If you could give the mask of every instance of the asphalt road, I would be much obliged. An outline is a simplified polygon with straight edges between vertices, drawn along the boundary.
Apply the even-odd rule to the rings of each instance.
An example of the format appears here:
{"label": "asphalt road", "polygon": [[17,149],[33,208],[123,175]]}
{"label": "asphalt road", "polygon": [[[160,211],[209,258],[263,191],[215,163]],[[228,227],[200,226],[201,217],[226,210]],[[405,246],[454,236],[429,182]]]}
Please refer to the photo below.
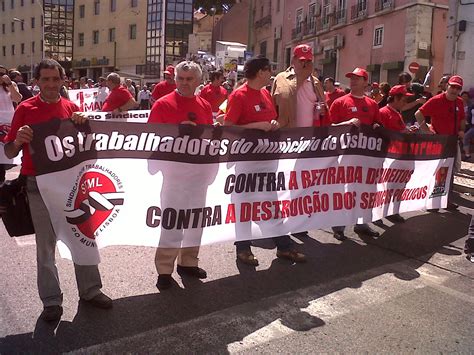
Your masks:
{"label": "asphalt road", "polygon": [[201,281],[182,279],[175,274],[176,283],[173,288],[159,293],[155,286],[157,276],[154,266],[154,249],[141,247],[108,247],[101,252],[103,261],[100,266],[105,292],[115,300],[114,309],[107,311],[94,309],[78,302],[73,266],[69,260],[57,259],[64,296],[64,314],[59,324],[48,324],[38,319],[42,306],[37,293],[34,236],[10,238],[0,224],[0,264],[2,268],[0,279],[0,354],[21,353],[228,353],[270,353],[361,352],[420,353],[443,352],[472,353],[474,349],[474,265],[465,259],[462,250],[471,211],[462,207],[459,212],[409,213],[407,223],[395,225],[385,220],[383,227],[377,227],[383,234],[378,240],[362,239],[349,230],[350,239],[344,242],[336,241],[329,232],[322,230],[310,231],[309,236],[295,240],[308,256],[308,263],[297,265],[276,258],[273,243],[259,240],[253,250],[261,265],[256,268],[236,264],[233,244],[219,244],[203,247],[201,251],[201,266],[207,270],[209,277]]}

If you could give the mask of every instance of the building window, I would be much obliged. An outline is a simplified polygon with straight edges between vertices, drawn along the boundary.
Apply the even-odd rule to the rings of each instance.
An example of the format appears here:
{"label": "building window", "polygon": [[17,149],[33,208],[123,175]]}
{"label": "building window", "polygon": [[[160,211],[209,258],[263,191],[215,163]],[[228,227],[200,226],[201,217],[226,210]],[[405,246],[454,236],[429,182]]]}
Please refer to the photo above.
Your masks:
{"label": "building window", "polygon": [[84,18],[85,16],[85,5],[80,5],[79,8],[79,16],[80,18]]}
{"label": "building window", "polygon": [[384,26],[379,26],[374,29],[374,34],[373,47],[382,47],[383,43],[383,38]]}
{"label": "building window", "polygon": [[2,50],[4,58],[6,55],[6,46],[2,46]]}
{"label": "building window", "polygon": [[317,4],[316,3],[312,3],[309,5],[308,16],[308,28],[309,30],[313,30],[315,29],[316,19],[316,8]]}
{"label": "building window", "polygon": [[276,12],[279,12],[280,10],[280,5],[281,7],[280,0],[277,0],[276,7]]}
{"label": "building window", "polygon": [[303,10],[304,9],[300,8],[296,10],[296,17],[295,21],[296,27],[296,33],[300,33],[302,31],[303,17]]}
{"label": "building window", "polygon": [[15,5],[15,0],[11,0],[11,9],[14,9]]}
{"label": "building window", "polygon": [[24,0],[21,0],[20,2],[20,6],[23,7],[24,5]]}
{"label": "building window", "polygon": [[137,7],[138,5],[138,0],[131,0],[131,7]]}
{"label": "building window", "polygon": [[1,3],[1,7],[2,11],[5,11],[5,3],[3,0]]}
{"label": "building window", "polygon": [[2,34],[5,34],[6,32],[6,28],[5,24],[2,24]]}
{"label": "building window", "polygon": [[11,32],[14,33],[15,31],[15,23],[13,20],[11,23]]}
{"label": "building window", "polygon": [[32,17],[31,20],[31,27],[32,29],[35,28],[35,17]]}
{"label": "building window", "polygon": [[264,41],[260,43],[260,55],[262,55],[266,57],[267,53],[267,41]]}
{"label": "building window", "polygon": [[41,23],[40,22],[41,27],[44,27],[44,19],[42,14],[40,18],[42,20],[40,21]]}
{"label": "building window", "polygon": [[84,46],[84,33],[80,33],[78,34],[79,46],[83,47],[81,46]]}
{"label": "building window", "polygon": [[100,13],[100,1],[98,0],[94,0],[94,15],[99,15]]}
{"label": "building window", "polygon": [[110,10],[111,12],[115,12],[116,10],[116,0],[110,0]]}
{"label": "building window", "polygon": [[21,21],[20,24],[21,24],[20,27],[21,25],[21,30],[24,31],[24,21]]}
{"label": "building window", "polygon": [[357,8],[358,12],[363,12],[367,10],[367,0],[358,0],[357,3]]}
{"label": "building window", "polygon": [[11,45],[11,54],[14,55],[15,55],[15,45]]}
{"label": "building window", "polygon": [[23,43],[21,43],[21,54],[25,54],[25,44]]}
{"label": "building window", "polygon": [[109,42],[115,42],[115,28],[110,28],[109,31]]}
{"label": "building window", "polygon": [[93,31],[93,44],[98,44],[99,42],[99,31],[97,30],[95,31]]}
{"label": "building window", "polygon": [[31,43],[31,52],[34,53],[35,53],[35,43],[33,40]]}
{"label": "building window", "polygon": [[132,24],[131,26],[130,24],[129,31],[129,39],[136,39],[136,31],[137,29],[136,24]]}

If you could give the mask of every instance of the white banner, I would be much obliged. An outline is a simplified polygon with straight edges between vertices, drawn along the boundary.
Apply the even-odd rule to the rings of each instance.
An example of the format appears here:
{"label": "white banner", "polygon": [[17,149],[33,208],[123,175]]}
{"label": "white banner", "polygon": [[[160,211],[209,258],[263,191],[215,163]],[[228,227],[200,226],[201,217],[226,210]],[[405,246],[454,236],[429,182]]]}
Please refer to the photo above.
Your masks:
{"label": "white banner", "polygon": [[455,141],[446,137],[404,135],[365,127],[359,131],[349,127],[336,127],[328,129],[294,129],[271,133],[237,129],[106,122],[89,122],[88,133],[79,133],[70,121],[62,121],[61,126],[44,124],[35,127],[36,142],[33,158],[38,171],[37,181],[58,238],[66,244],[77,264],[94,264],[100,261],[98,249],[109,245],[134,245],[172,247],[186,247],[219,242],[263,238],[331,226],[370,222],[392,214],[428,208],[440,208],[446,206],[453,161]]}
{"label": "white banner", "polygon": [[102,106],[106,99],[108,94],[108,89],[102,89],[102,91],[98,88],[90,88],[86,89],[72,89],[68,91],[70,100],[78,106],[82,112],[101,111]]}

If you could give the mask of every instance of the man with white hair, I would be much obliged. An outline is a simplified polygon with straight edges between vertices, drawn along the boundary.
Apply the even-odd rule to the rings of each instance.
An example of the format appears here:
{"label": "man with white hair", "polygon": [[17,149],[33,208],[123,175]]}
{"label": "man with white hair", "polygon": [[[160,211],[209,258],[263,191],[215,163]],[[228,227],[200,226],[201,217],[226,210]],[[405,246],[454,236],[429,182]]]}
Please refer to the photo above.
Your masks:
{"label": "man with white hair", "polygon": [[[150,113],[148,123],[184,124],[193,125],[212,125],[213,121],[211,105],[204,99],[194,94],[201,81],[202,72],[200,66],[196,63],[188,61],[183,61],[176,66],[176,90],[162,97],[156,101]],[[177,272],[182,276],[189,276],[201,279],[208,277],[206,271],[198,266],[199,245],[190,247],[180,247],[192,238],[196,245],[200,242],[200,236],[197,236],[196,231],[185,230],[169,231],[162,228],[159,245],[156,252],[155,261],[158,275],[157,287],[161,290],[166,289],[172,286],[172,275],[176,258],[177,260]],[[175,193],[177,188],[176,180],[183,175],[192,176],[195,168],[183,166],[178,171],[172,167],[167,169],[164,163],[162,168],[163,182],[161,193],[161,206],[165,207],[170,205],[188,208],[190,197],[187,193],[188,186],[179,186],[179,193]],[[204,204],[207,191],[206,181],[195,181],[201,185],[203,189],[192,189],[191,193],[194,201],[202,199]]]}
{"label": "man with white hair", "polygon": [[120,76],[116,73],[110,73],[107,77],[106,82],[106,86],[109,88],[110,92],[102,107],[102,111],[107,112],[114,112],[114,113],[131,110],[137,107],[137,103],[131,94],[126,88],[121,85],[121,81]]}

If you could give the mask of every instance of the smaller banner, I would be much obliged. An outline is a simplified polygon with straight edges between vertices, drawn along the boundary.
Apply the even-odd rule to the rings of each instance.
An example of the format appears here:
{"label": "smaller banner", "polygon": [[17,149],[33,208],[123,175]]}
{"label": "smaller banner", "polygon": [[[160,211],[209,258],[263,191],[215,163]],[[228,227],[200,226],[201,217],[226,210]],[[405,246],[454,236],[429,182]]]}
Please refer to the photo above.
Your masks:
{"label": "smaller banner", "polygon": [[9,131],[11,126],[11,122],[15,111],[0,111],[0,164],[11,164],[16,165],[21,164],[22,153],[20,152],[18,156],[12,159],[6,158],[4,151],[4,139]]}
{"label": "smaller banner", "polygon": [[106,99],[108,95],[108,89],[104,88],[89,88],[87,89],[77,89],[69,90],[69,99],[73,102],[79,107],[81,112],[101,111],[103,103]]}

